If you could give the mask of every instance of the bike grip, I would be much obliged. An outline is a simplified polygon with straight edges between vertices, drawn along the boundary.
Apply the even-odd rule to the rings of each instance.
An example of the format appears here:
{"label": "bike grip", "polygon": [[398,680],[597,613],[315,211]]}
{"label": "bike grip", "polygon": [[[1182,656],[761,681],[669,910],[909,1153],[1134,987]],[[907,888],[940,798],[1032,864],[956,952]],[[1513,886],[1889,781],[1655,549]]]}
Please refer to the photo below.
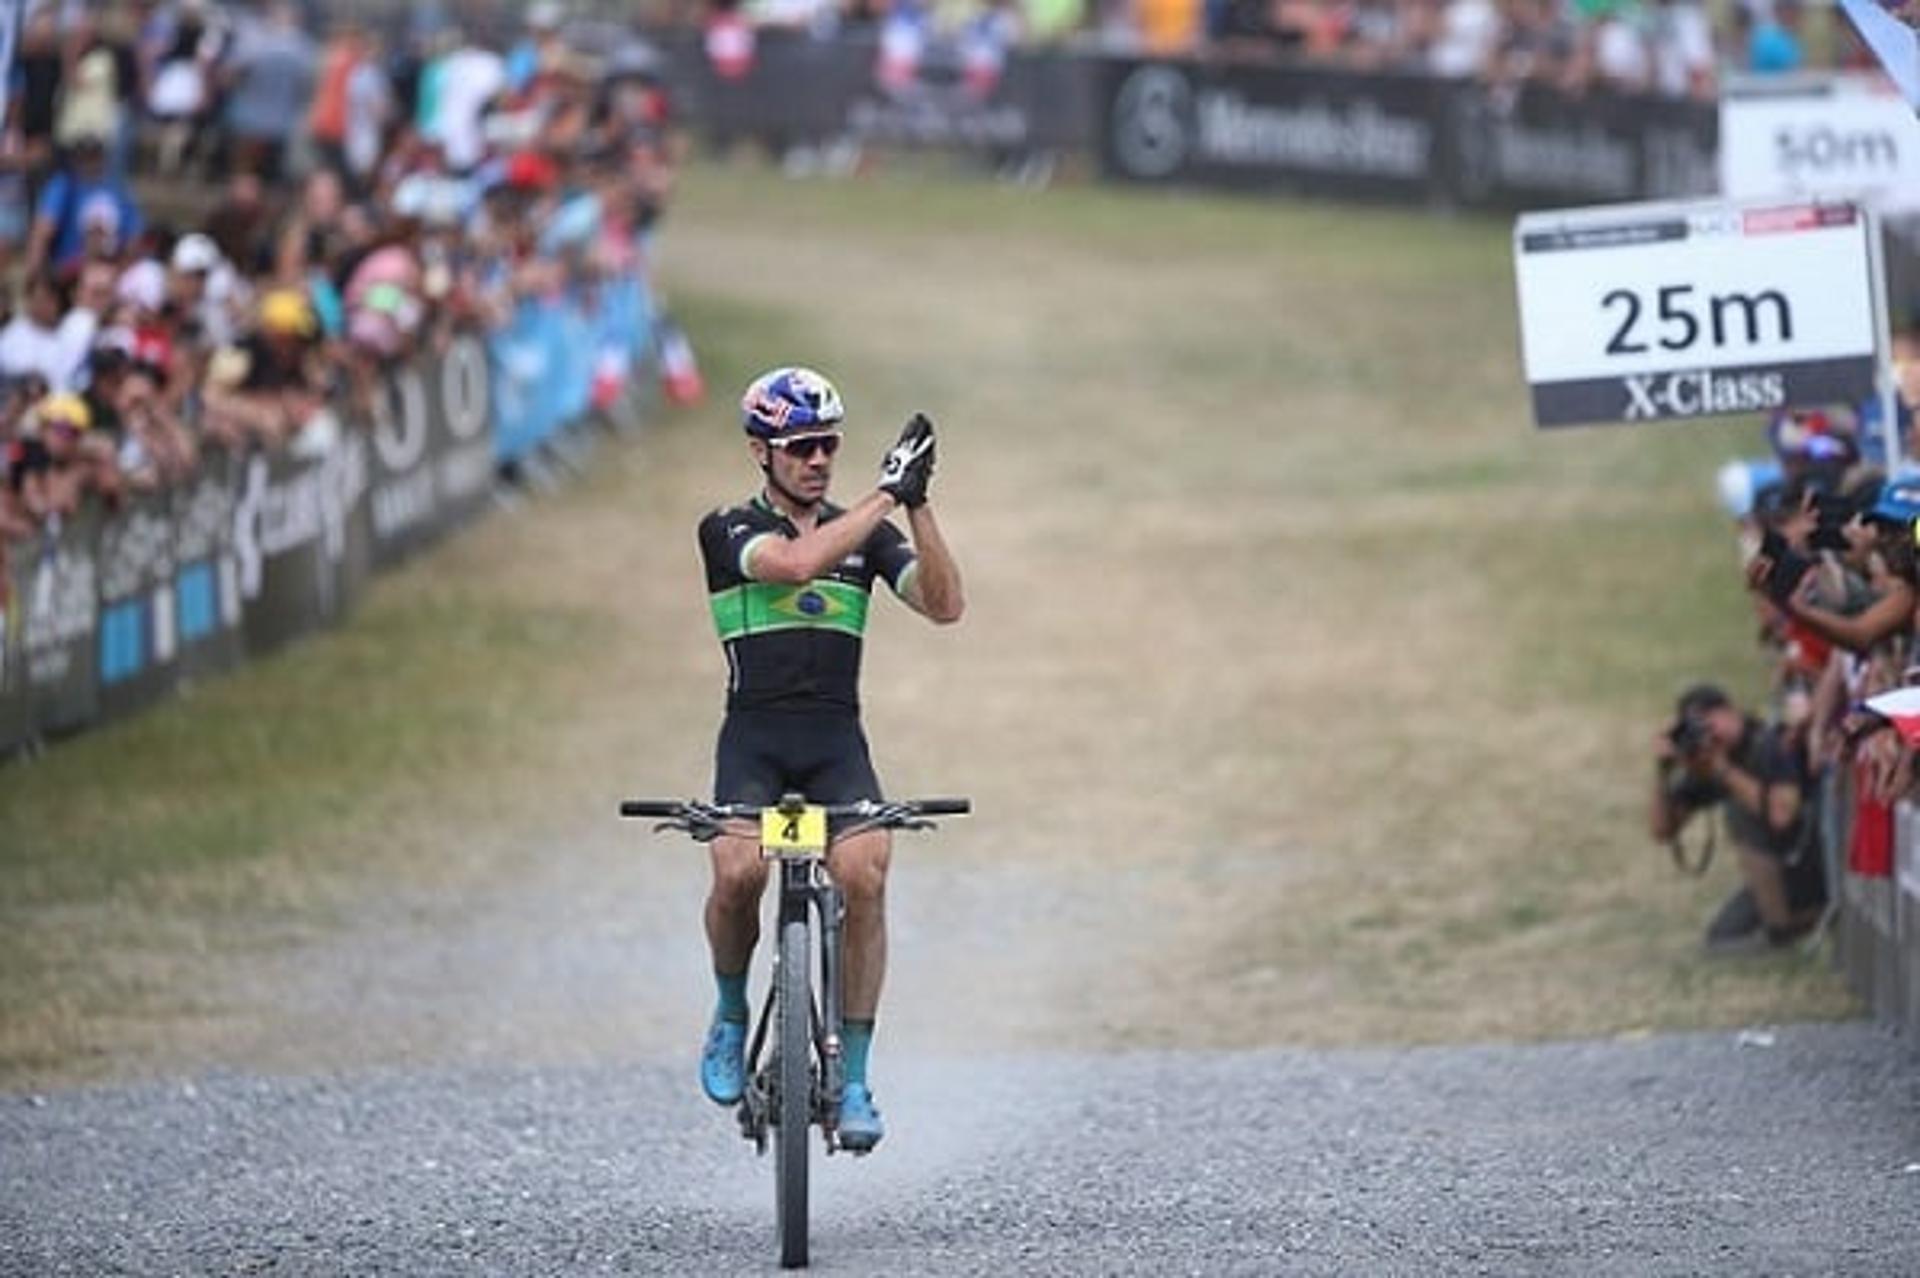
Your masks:
{"label": "bike grip", "polygon": [[620,817],[635,818],[651,817],[672,818],[680,815],[685,807],[684,801],[676,800],[625,800],[619,804]]}
{"label": "bike grip", "polygon": [[968,798],[936,798],[917,800],[914,806],[920,814],[929,816],[950,815],[965,815],[971,812],[971,803]]}

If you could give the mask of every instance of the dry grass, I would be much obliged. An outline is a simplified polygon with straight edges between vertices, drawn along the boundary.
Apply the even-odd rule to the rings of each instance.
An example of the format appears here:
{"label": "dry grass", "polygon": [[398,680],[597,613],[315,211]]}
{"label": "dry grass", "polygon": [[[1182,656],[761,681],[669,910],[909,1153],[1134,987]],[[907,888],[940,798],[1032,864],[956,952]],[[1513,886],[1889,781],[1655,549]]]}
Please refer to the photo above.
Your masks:
{"label": "dry grass", "polygon": [[1079,1044],[1413,1041],[1596,1034],[1845,1014],[1851,1004],[1822,966],[1783,959],[1719,966],[1694,953],[1698,925],[1730,880],[1680,881],[1639,829],[1646,741],[1672,690],[1701,673],[1750,688],[1758,674],[1709,481],[1714,462],[1756,439],[1738,424],[1542,437],[1524,419],[1504,227],[1340,209],[1068,191],[1038,197],[936,181],[778,187],[776,221],[763,172],[696,172],[664,240],[673,284],[717,391],[714,409],[673,421],[566,498],[487,525],[380,587],[354,627],[0,778],[0,1077],[123,1071],[144,1061],[298,1056],[322,1036],[293,1034],[282,961],[376,929],[440,945],[467,905],[537,878],[555,851],[614,866],[590,828],[613,793],[704,785],[720,669],[700,600],[690,529],[703,509],[750,486],[724,401],[760,365],[794,359],[830,370],[854,411],[843,467],[852,486],[907,412],[925,407],[942,425],[939,509],[966,570],[972,610],[959,630],[931,635],[891,608],[878,611],[868,661],[869,724],[895,789],[971,791],[982,817],[945,835],[930,872],[1045,883],[1066,905],[972,963],[1031,992],[1001,1038]]}

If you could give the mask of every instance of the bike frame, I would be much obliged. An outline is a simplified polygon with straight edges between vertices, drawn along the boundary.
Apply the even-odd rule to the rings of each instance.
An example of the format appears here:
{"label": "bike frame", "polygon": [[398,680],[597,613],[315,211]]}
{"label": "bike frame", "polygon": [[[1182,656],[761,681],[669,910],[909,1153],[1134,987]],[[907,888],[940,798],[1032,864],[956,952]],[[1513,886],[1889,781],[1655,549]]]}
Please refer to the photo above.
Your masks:
{"label": "bike frame", "polygon": [[[809,1108],[815,1122],[821,1125],[829,1153],[838,1149],[834,1128],[844,1090],[844,1064],[842,1054],[842,989],[844,897],[827,872],[823,857],[781,857],[776,937],[791,922],[801,922],[818,941],[816,954],[820,973],[815,1006],[809,1009],[818,1075],[818,1092]],[[768,1075],[761,1058],[775,1015],[775,1005],[780,987],[777,972],[780,951],[774,946],[775,979],[771,981],[751,1035],[747,1059],[748,1078],[759,1081]],[[748,1092],[758,1100],[742,1116],[743,1126],[756,1141],[763,1140],[768,1110],[768,1089],[763,1085]],[[812,930],[815,918],[818,922],[818,934]]]}

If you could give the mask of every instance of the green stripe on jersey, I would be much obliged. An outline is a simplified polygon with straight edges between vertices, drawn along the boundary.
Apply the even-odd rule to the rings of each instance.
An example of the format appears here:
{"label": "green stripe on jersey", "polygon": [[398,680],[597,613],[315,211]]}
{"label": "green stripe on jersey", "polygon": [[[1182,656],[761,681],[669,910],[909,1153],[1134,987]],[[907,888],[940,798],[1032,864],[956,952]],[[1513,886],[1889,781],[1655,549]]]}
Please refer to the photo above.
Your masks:
{"label": "green stripe on jersey", "polygon": [[804,586],[749,582],[710,594],[710,604],[716,629],[723,643],[746,635],[799,628],[816,628],[832,630],[862,638],[870,601],[866,589],[833,580],[817,580]]}

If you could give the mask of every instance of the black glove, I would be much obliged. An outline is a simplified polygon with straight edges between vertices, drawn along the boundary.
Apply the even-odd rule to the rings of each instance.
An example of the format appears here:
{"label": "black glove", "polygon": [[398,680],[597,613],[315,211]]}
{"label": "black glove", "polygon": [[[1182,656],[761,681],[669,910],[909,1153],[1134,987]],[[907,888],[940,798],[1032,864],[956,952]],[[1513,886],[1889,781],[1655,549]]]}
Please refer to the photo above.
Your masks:
{"label": "black glove", "polygon": [[883,460],[878,488],[909,508],[917,508],[925,503],[935,461],[935,441],[933,424],[924,414],[916,413],[907,423],[896,443]]}

